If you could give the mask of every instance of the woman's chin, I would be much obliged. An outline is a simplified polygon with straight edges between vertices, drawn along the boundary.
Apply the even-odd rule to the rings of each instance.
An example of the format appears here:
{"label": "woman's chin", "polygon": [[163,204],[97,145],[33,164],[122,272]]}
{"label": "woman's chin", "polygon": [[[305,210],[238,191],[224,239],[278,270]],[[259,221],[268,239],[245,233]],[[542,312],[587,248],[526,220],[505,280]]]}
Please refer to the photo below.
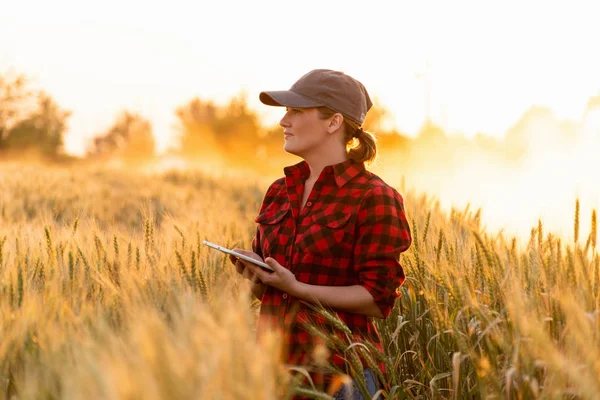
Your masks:
{"label": "woman's chin", "polygon": [[285,151],[290,154],[298,156],[300,156],[298,150],[294,148],[296,147],[290,144],[291,143],[286,142],[283,147],[284,151]]}

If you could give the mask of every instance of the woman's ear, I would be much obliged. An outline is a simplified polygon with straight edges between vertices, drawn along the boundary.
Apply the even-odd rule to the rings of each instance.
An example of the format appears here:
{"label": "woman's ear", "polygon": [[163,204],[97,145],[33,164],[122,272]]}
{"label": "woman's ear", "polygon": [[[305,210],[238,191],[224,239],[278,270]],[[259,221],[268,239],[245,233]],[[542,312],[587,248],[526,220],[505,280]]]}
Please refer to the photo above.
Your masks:
{"label": "woman's ear", "polygon": [[344,117],[339,113],[335,113],[330,119],[328,129],[329,133],[333,133],[340,129],[343,125],[344,121]]}

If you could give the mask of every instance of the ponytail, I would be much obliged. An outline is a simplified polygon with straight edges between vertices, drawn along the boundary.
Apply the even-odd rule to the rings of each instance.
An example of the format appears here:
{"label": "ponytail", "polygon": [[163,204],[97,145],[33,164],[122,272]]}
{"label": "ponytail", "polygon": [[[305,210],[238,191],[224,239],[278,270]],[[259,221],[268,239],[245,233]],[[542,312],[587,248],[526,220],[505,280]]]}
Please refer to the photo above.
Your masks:
{"label": "ponytail", "polygon": [[[370,164],[376,159],[377,153],[376,138],[372,133],[365,131],[360,127],[356,127],[350,138],[346,143],[351,145],[355,138],[358,140],[358,145],[350,147],[347,153],[349,158],[356,162],[364,162]],[[346,121],[346,132],[348,132],[348,123],[351,121]]]}
{"label": "ponytail", "polygon": [[[377,153],[376,137],[371,133],[363,130],[361,126],[348,118],[344,117],[344,129],[345,133],[344,140],[346,144],[348,158],[358,163],[363,162],[370,164],[376,159]],[[336,112],[326,107],[318,107],[318,110],[322,119],[327,119],[334,115]],[[355,144],[357,140],[359,144]]]}

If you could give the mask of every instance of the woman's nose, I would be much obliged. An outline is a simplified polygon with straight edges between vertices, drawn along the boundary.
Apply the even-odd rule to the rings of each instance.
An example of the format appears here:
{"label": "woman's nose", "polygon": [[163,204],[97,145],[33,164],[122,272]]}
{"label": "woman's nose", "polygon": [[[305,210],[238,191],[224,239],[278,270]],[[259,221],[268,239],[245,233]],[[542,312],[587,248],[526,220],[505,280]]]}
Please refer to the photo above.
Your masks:
{"label": "woman's nose", "polygon": [[290,125],[289,119],[286,117],[288,117],[288,113],[286,112],[279,122],[279,125],[283,127],[289,127]]}

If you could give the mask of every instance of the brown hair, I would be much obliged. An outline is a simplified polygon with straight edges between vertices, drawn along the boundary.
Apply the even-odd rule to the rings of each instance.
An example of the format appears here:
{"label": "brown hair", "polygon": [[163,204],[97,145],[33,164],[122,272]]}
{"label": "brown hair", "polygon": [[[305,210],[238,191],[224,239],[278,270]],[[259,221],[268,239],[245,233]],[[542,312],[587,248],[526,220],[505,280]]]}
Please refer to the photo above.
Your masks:
{"label": "brown hair", "polygon": [[[347,118],[344,118],[344,140],[349,150],[347,150],[347,154],[350,159],[356,162],[362,162],[371,163],[375,160],[377,153],[376,138],[372,133],[362,130],[359,124]],[[337,113],[326,106],[316,108],[318,109],[321,119],[328,119]],[[358,145],[352,146],[355,137],[358,141]]]}

